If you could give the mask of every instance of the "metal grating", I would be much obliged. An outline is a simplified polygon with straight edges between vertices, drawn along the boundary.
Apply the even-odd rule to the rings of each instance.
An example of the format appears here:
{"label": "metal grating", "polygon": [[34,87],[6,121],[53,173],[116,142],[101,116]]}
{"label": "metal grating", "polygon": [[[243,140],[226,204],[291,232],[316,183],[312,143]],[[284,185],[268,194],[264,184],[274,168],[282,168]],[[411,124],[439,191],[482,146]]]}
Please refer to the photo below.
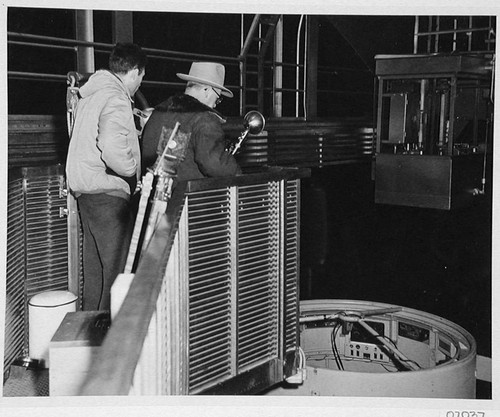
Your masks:
{"label": "metal grating", "polygon": [[186,194],[177,232],[166,267],[163,284],[156,309],[134,378],[134,394],[204,394],[258,392],[283,380],[284,375],[294,370],[285,370],[285,366],[296,352],[298,340],[298,271],[300,180],[281,180],[263,182],[243,181],[242,185],[215,188],[196,187]]}
{"label": "metal grating", "polygon": [[60,210],[66,208],[66,199],[61,196],[64,178],[62,174],[27,178],[25,186],[26,192],[26,250],[27,268],[26,291],[28,298],[42,291],[55,290],[64,290],[68,288],[68,258],[67,221],[66,217],[60,215]]}
{"label": "metal grating", "polygon": [[238,163],[243,167],[258,166],[263,166],[268,165],[268,157],[269,153],[267,132],[263,131],[258,135],[249,135],[244,141],[240,152],[237,156]]}
{"label": "metal grating", "polygon": [[298,288],[299,278],[299,249],[298,245],[299,239],[299,209],[300,195],[299,180],[295,180],[286,182],[286,192],[285,219],[286,235],[285,240],[285,295],[285,332],[284,339],[286,351],[295,349],[298,344],[298,334],[297,323],[299,300]]}
{"label": "metal grating", "polygon": [[315,130],[307,129],[284,130],[270,133],[270,147],[273,151],[273,163],[280,166],[292,165],[299,167],[320,167],[330,165],[347,163],[365,160],[373,154],[373,129],[359,124],[346,122],[337,126],[331,126],[327,129],[319,129]]}
{"label": "metal grating", "polygon": [[189,388],[194,389],[211,381],[231,375],[231,288],[230,201],[229,188],[190,194],[187,205],[189,220],[189,361]]}
{"label": "metal grating", "polygon": [[279,310],[280,252],[279,183],[271,183],[240,187],[238,213],[239,222],[238,245],[238,369],[276,356],[278,352],[278,339],[279,331],[278,320]]}
{"label": "metal grating", "polygon": [[66,217],[60,215],[60,211],[66,207],[66,198],[60,194],[64,179],[61,166],[45,167],[16,169],[9,172],[7,243],[6,315],[4,369],[10,366],[14,360],[29,351],[28,340],[28,302],[30,297],[42,291],[68,289],[68,271],[67,222]]}
{"label": "metal grating", "polygon": [[8,208],[7,231],[7,265],[6,298],[5,334],[4,355],[4,371],[15,359],[23,354],[23,349],[27,349],[27,340],[25,337],[25,319],[26,311],[24,289],[25,263],[24,258],[24,225],[25,221],[24,214],[24,204],[23,181],[20,177],[9,181],[8,188]]}

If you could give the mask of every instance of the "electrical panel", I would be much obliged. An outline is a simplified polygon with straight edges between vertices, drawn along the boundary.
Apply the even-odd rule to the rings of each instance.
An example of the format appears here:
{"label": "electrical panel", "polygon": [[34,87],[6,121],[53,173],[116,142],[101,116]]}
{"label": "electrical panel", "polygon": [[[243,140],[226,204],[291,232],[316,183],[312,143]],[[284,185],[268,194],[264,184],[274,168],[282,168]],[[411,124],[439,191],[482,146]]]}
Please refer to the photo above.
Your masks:
{"label": "electrical panel", "polygon": [[[376,361],[389,362],[389,359],[386,353],[387,349],[382,348],[381,342],[377,340],[377,338],[371,335],[363,328],[356,323],[354,323],[350,332],[345,336],[344,347],[344,356],[358,359],[362,359]],[[388,329],[386,329],[388,323],[376,321],[365,321],[369,325],[382,337],[388,338]]]}
{"label": "electrical panel", "polygon": [[434,54],[428,55],[376,56],[376,74],[378,78],[377,127],[375,166],[375,203],[442,209],[449,209],[467,205],[478,195],[484,194],[488,167],[491,163],[493,111],[492,80],[493,57],[488,55],[466,54]]}

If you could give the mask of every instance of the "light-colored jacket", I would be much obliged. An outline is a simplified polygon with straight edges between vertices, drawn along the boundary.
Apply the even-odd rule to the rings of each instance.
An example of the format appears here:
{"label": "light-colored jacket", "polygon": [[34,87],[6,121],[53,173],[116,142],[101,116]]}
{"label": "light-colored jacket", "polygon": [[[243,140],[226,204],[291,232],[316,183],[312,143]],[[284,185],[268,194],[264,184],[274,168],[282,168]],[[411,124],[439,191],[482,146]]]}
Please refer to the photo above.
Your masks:
{"label": "light-colored jacket", "polygon": [[78,196],[83,193],[95,194],[103,193],[129,199],[131,192],[128,182],[132,179],[134,183],[140,179],[140,147],[132,111],[133,101],[126,87],[117,76],[106,70],[99,70],[91,76],[87,82],[80,88],[80,98],[75,114],[75,120],[72,135],[69,146],[66,164],[66,172],[69,188]]}

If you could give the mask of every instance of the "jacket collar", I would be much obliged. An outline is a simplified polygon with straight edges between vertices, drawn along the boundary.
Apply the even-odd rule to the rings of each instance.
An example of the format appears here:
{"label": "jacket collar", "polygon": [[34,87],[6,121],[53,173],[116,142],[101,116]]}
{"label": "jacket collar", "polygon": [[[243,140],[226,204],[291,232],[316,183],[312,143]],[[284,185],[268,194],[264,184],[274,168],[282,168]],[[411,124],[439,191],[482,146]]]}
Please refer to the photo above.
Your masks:
{"label": "jacket collar", "polygon": [[195,98],[191,96],[184,94],[180,94],[171,97],[164,102],[155,107],[155,110],[166,112],[189,113],[209,112],[214,114],[224,122],[227,120],[216,110],[205,105]]}
{"label": "jacket collar", "polygon": [[123,82],[123,80],[115,73],[108,69],[104,69],[103,72],[106,72],[110,74],[116,81],[124,91],[131,102],[133,105],[134,103],[134,99],[130,94],[130,93],[128,89]]}

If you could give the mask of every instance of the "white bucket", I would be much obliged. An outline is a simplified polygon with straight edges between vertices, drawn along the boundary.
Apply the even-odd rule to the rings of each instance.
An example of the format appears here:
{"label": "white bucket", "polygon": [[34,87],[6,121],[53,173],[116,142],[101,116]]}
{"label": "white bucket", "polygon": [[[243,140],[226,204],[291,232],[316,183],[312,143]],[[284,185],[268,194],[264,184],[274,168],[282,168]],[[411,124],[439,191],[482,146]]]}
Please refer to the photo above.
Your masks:
{"label": "white bucket", "polygon": [[32,297],[28,303],[29,313],[29,355],[31,359],[35,359],[39,361],[41,366],[49,367],[49,344],[53,336],[67,313],[76,311],[76,302],[78,297],[68,291],[59,290],[57,291],[48,291],[40,293]]}

